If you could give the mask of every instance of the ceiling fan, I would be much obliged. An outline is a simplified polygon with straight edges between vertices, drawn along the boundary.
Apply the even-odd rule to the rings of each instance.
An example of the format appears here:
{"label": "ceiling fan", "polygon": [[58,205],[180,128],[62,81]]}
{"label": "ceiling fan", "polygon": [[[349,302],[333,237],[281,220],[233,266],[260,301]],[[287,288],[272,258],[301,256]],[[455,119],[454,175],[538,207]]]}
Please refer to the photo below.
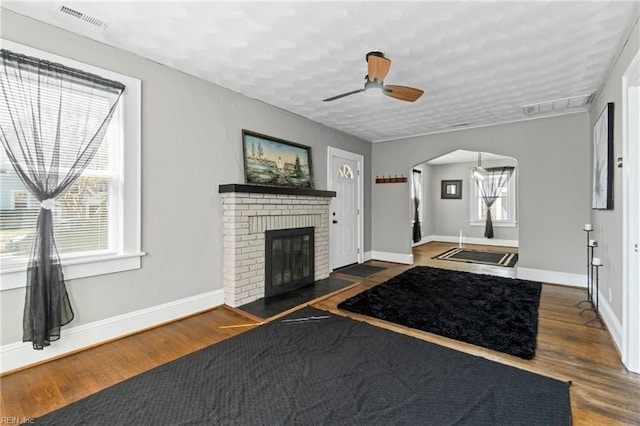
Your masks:
{"label": "ceiling fan", "polygon": [[419,89],[405,86],[393,85],[384,85],[384,79],[389,71],[391,64],[391,60],[385,57],[383,53],[378,51],[374,51],[366,54],[368,73],[365,77],[364,87],[360,89],[324,99],[324,101],[332,101],[354,94],[362,92],[369,94],[381,93],[387,96],[397,99],[410,102],[415,102],[425,92]]}

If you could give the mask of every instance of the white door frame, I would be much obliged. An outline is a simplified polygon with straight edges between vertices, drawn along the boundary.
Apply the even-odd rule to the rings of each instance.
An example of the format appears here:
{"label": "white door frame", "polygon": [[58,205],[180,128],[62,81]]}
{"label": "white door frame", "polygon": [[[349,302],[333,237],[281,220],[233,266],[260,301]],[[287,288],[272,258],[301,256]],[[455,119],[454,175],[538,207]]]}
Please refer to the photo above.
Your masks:
{"label": "white door frame", "polygon": [[[357,170],[356,174],[358,195],[357,205],[358,213],[357,237],[358,255],[358,263],[363,263],[364,259],[364,171],[364,156],[360,154],[355,153],[329,146],[327,157],[327,188],[330,192],[335,190],[334,182],[335,178],[331,169],[333,155],[336,155],[357,162]],[[334,244],[331,240],[331,232],[330,234],[330,253],[329,257],[330,261],[330,270],[333,270],[331,250]]]}
{"label": "white door frame", "polygon": [[[640,113],[640,51],[638,51],[622,78],[622,122],[623,184],[623,313],[622,361],[629,370],[640,374],[640,283],[632,281],[631,274],[640,275],[640,255],[637,254],[640,235],[628,235],[633,229],[638,230],[639,225],[640,209],[637,193],[640,180],[640,149],[637,142],[640,137],[640,125],[637,120]],[[636,191],[633,196],[631,191]]]}

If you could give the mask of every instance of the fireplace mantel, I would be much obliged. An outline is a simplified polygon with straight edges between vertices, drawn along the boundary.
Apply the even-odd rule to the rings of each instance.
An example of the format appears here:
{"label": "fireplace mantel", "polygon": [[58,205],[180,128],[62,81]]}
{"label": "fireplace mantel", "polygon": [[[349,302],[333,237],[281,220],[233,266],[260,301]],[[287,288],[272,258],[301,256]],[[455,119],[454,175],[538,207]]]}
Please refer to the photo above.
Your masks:
{"label": "fireplace mantel", "polygon": [[219,193],[243,193],[289,195],[306,196],[332,198],[332,197],[336,197],[336,191],[330,191],[300,188],[275,187],[267,186],[253,185],[245,184],[223,184],[219,186]]}

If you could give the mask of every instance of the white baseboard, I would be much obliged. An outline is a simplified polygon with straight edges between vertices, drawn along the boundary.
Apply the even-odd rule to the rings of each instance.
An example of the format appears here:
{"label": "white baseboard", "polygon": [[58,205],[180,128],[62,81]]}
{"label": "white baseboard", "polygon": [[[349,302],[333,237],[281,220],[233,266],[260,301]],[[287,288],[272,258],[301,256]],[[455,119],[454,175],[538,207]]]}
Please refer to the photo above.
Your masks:
{"label": "white baseboard", "polygon": [[[517,267],[517,278],[565,285],[586,288],[586,275],[534,269]],[[623,338],[623,330],[622,325],[615,315],[611,307],[603,294],[599,291],[599,310],[601,317],[621,354]]]}
{"label": "white baseboard", "polygon": [[[463,237],[463,244],[470,244],[487,245],[494,246],[515,247],[519,246],[519,240],[491,239],[487,238],[467,237]],[[419,244],[423,244],[427,242],[433,241],[446,242],[452,243],[459,244],[460,240],[460,236],[450,236],[433,235],[423,238]]]}
{"label": "white baseboard", "polygon": [[44,361],[148,328],[215,307],[224,304],[224,291],[221,289],[214,291],[121,315],[67,329],[63,328],[60,340],[53,342],[43,350],[34,350],[31,342],[19,342],[3,345],[0,349],[0,373],[6,372]]}
{"label": "white baseboard", "polygon": [[377,260],[406,264],[413,264],[413,254],[406,254],[376,251],[365,252],[365,259],[370,260],[374,259]]}
{"label": "white baseboard", "polygon": [[602,319],[606,325],[620,353],[622,353],[623,341],[623,328],[621,322],[617,318],[607,300],[601,292],[599,292],[599,298],[598,309]]}
{"label": "white baseboard", "polygon": [[424,236],[426,237],[422,237],[422,239],[418,242],[417,243],[415,242],[412,243],[412,247],[415,247],[434,241],[432,236]]}
{"label": "white baseboard", "polygon": [[587,278],[586,275],[544,270],[522,267],[517,267],[517,278],[521,279],[572,286],[586,288],[586,282]]}

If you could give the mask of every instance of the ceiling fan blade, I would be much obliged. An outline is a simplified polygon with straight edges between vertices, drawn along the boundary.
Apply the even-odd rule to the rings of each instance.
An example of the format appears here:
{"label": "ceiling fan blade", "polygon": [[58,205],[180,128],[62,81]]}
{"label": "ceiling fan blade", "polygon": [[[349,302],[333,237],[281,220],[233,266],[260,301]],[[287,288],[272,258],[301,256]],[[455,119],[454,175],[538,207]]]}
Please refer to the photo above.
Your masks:
{"label": "ceiling fan blade", "polygon": [[418,89],[410,87],[394,85],[386,85],[383,92],[387,96],[401,100],[410,102],[414,102],[421,97],[424,92],[423,90]]}
{"label": "ceiling fan blade", "polygon": [[371,81],[377,80],[377,82],[383,82],[385,78],[389,71],[391,64],[391,60],[381,56],[374,54],[367,55],[368,71],[368,76]]}
{"label": "ceiling fan blade", "polygon": [[322,100],[324,101],[331,101],[335,100],[354,94],[365,91],[363,90],[365,89],[359,89],[357,90],[345,93],[335,96]]}

